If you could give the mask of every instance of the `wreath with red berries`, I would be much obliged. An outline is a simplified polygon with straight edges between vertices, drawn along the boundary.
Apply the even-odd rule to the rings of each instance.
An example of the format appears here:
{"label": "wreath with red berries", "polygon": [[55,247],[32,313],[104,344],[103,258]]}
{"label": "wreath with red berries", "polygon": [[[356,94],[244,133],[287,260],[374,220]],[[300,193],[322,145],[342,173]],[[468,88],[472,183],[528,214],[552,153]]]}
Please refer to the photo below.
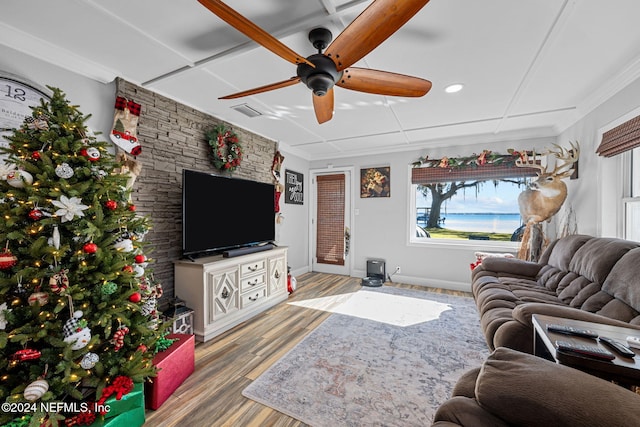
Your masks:
{"label": "wreath with red berries", "polygon": [[206,134],[213,158],[213,163],[216,168],[225,171],[233,171],[240,165],[243,154],[241,145],[239,143],[237,135],[230,130],[226,129],[224,125],[220,124],[209,131]]}

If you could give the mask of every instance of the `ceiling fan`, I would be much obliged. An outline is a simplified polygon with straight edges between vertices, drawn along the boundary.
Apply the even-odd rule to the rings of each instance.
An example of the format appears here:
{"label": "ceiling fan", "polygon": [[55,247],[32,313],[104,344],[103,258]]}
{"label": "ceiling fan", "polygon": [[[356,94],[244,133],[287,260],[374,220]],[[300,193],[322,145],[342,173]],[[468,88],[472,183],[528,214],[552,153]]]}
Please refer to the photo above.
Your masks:
{"label": "ceiling fan", "polygon": [[375,0],[331,42],[332,38],[331,32],[324,28],[316,28],[310,31],[309,39],[318,52],[306,58],[298,54],[220,0],[197,0],[204,6],[224,21],[256,42],[289,62],[297,65],[297,75],[286,80],[221,97],[218,99],[233,99],[265,92],[290,86],[302,82],[313,91],[313,107],[319,124],[332,120],[334,105],[333,85],[357,91],[388,96],[419,97],[425,95],[431,88],[431,82],[421,78],[383,71],[363,68],[351,67],[395,32],[417,13],[430,0]]}

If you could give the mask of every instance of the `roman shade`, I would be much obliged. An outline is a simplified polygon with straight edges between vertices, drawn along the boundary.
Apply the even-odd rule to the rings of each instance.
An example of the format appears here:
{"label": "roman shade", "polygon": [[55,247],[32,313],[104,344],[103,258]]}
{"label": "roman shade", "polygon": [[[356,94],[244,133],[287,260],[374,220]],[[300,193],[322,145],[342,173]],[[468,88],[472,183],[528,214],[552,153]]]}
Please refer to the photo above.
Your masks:
{"label": "roman shade", "polygon": [[454,167],[417,167],[412,169],[411,178],[412,184],[427,184],[458,181],[487,180],[495,180],[518,177],[532,177],[537,175],[540,169],[528,167],[518,167],[511,163],[502,163],[498,164],[493,163],[487,164],[460,168]]}
{"label": "roman shade", "polygon": [[333,174],[331,175],[322,175],[317,177],[317,221],[316,254],[317,262],[324,264],[344,265],[345,251],[345,224],[344,220],[345,210],[345,174]]}
{"label": "roman shade", "polygon": [[602,140],[596,151],[600,156],[611,157],[640,146],[640,116],[636,117],[623,123],[604,133],[602,137]]}

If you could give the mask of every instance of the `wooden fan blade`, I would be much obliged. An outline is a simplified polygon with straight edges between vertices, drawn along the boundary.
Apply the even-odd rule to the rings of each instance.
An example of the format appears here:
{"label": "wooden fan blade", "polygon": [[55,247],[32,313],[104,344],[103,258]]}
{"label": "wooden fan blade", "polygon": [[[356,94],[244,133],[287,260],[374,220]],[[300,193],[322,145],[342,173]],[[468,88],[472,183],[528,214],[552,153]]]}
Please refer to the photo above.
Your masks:
{"label": "wooden fan blade", "polygon": [[221,99],[233,99],[265,92],[286,87],[291,86],[300,82],[300,77],[296,76],[284,81],[279,82],[240,92],[218,98]]}
{"label": "wooden fan blade", "polygon": [[431,89],[432,85],[430,81],[420,78],[384,71],[353,67],[344,70],[342,77],[335,85],[356,91],[382,95],[410,97],[420,97],[424,95]]}
{"label": "wooden fan blade", "polygon": [[289,48],[274,37],[241,15],[236,11],[221,1],[217,0],[197,0],[204,6],[217,16],[242,33],[259,44],[286,60],[294,64],[305,63],[315,68],[315,66],[304,57],[298,54]]}
{"label": "wooden fan blade", "polygon": [[375,0],[330,44],[324,53],[332,58],[336,64],[338,71],[346,69],[364,57],[400,28],[420,10],[430,0]]}
{"label": "wooden fan blade", "polygon": [[333,88],[330,88],[324,96],[318,96],[313,93],[313,103],[314,109],[318,123],[321,124],[326,122],[332,119],[333,115],[334,103],[334,93]]}

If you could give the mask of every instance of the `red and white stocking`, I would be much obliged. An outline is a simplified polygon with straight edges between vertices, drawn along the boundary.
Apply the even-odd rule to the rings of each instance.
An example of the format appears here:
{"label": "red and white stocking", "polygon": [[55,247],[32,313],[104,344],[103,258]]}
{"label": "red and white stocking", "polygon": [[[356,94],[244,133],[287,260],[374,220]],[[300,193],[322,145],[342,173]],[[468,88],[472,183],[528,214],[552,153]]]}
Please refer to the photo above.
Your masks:
{"label": "red and white stocking", "polygon": [[134,102],[123,97],[116,97],[115,110],[113,127],[110,136],[111,141],[126,152],[136,156],[141,153],[141,145],[138,141],[137,136],[137,128],[139,117],[141,110],[141,105]]}

